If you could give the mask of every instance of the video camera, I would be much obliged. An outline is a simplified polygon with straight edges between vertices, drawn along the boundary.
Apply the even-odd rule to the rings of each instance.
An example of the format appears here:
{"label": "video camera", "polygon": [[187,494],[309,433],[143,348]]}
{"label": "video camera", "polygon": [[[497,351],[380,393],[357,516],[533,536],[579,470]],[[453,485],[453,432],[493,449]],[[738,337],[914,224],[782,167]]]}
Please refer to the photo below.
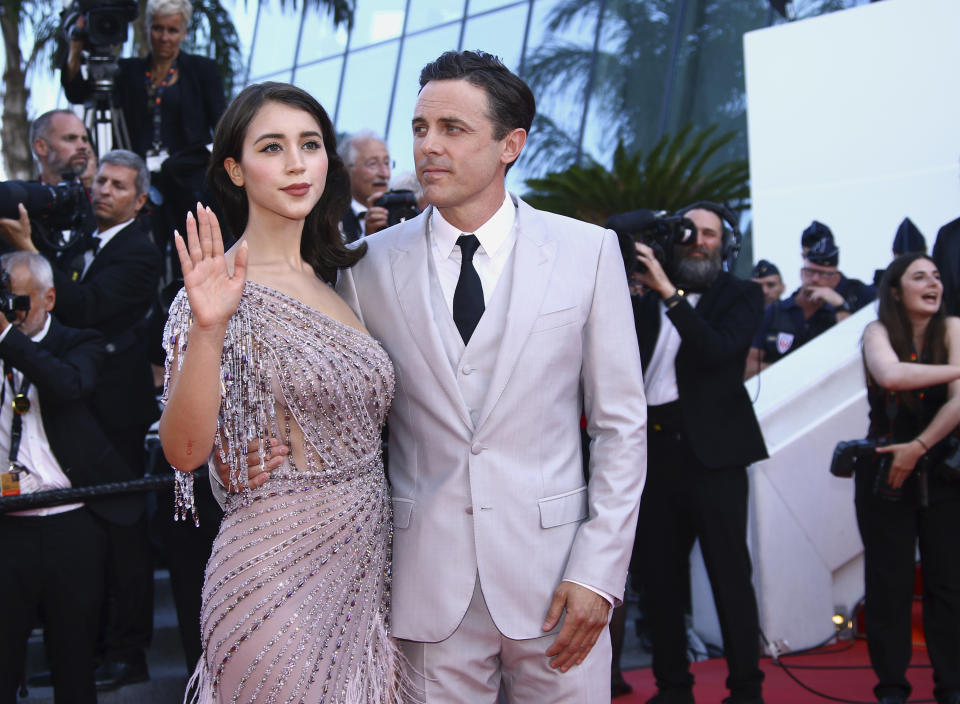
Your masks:
{"label": "video camera", "polygon": [[618,236],[627,274],[636,272],[645,273],[646,267],[637,261],[634,242],[640,242],[650,247],[668,275],[672,273],[675,246],[691,246],[697,242],[697,229],[694,223],[684,216],[670,214],[666,211],[655,211],[643,209],[612,216],[605,223],[606,228],[614,230]]}
{"label": "video camera", "polygon": [[86,216],[90,208],[88,196],[82,183],[78,180],[65,180],[55,186],[50,186],[35,182],[13,180],[0,183],[0,218],[19,219],[18,203],[23,203],[31,219],[43,226],[37,233],[44,241],[48,248],[56,250],[62,249],[66,243],[60,241],[60,236],[63,231],[82,232],[85,228]]}
{"label": "video camera", "polygon": [[[62,11],[60,30],[69,41],[83,41],[85,50],[92,56],[113,56],[115,48],[125,43],[127,38],[127,25],[137,18],[139,10],[136,0],[76,0]],[[76,27],[76,19],[84,17],[84,28]]]}
{"label": "video camera", "polygon": [[28,312],[30,308],[30,299],[28,295],[15,295],[11,293],[11,285],[9,272],[5,270],[0,270],[0,311],[6,318],[11,323],[16,320],[18,312]]}
{"label": "video camera", "polygon": [[417,216],[420,212],[417,206],[417,198],[411,190],[389,190],[374,202],[374,206],[386,208],[388,212],[388,226],[392,226]]}

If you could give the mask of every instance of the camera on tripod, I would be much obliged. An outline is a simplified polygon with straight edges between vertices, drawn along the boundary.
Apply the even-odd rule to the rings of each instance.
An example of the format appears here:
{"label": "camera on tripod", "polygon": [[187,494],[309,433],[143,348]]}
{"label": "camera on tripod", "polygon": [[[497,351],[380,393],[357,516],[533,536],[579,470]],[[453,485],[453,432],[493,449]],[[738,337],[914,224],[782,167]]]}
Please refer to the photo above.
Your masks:
{"label": "camera on tripod", "polygon": [[[69,41],[83,41],[83,48],[92,56],[114,56],[116,48],[127,41],[127,25],[138,17],[138,6],[136,0],[75,0],[72,4],[63,10],[61,17],[61,29]],[[77,21],[81,16],[84,20],[83,27],[77,27]]]}
{"label": "camera on tripod", "polygon": [[27,295],[16,295],[12,294],[10,276],[8,271],[0,269],[0,312],[6,317],[7,321],[13,323],[17,318],[19,312],[28,312],[30,308],[30,297]]}
{"label": "camera on tripod", "polygon": [[51,250],[62,249],[65,243],[60,240],[62,231],[83,232],[86,213],[89,211],[89,202],[84,185],[78,180],[72,179],[63,181],[55,186],[49,186],[36,182],[12,180],[0,183],[0,218],[19,219],[18,204],[23,203],[31,219],[44,227],[37,229],[37,234]]}
{"label": "camera on tripod", "polygon": [[605,227],[614,230],[618,236],[627,274],[646,272],[646,267],[638,262],[634,242],[644,243],[651,248],[664,270],[670,275],[673,266],[676,246],[691,246],[697,242],[697,227],[692,221],[682,215],[672,215],[665,211],[655,211],[643,209],[612,216],[605,222]]}
{"label": "camera on tripod", "polygon": [[420,212],[417,206],[417,200],[415,195],[411,190],[388,190],[372,204],[376,206],[386,208],[388,212],[388,227],[399,223],[417,216]]}

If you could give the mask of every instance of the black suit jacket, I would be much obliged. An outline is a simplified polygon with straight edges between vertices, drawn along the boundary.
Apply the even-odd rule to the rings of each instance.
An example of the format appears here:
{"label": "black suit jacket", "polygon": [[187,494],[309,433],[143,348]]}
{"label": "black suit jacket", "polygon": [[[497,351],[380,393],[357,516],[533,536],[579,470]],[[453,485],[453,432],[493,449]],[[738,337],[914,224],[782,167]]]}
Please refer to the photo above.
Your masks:
{"label": "black suit jacket", "polygon": [[944,286],[944,301],[948,315],[960,315],[960,217],[945,225],[939,230],[932,252],[932,257],[940,272],[942,282]]}
{"label": "black suit jacket", "polygon": [[[709,468],[746,465],[768,456],[759,426],[743,382],[745,363],[751,341],[760,323],[763,312],[763,297],[761,288],[753,282],[741,281],[722,271],[715,281],[702,295],[695,309],[685,299],[668,311],[667,315],[680,334],[681,343],[675,360],[679,398],[685,433],[698,460]],[[634,300],[635,321],[642,362],[645,371],[650,361],[660,330],[660,296],[652,291]]]}
{"label": "black suit jacket", "polygon": [[155,300],[161,268],[160,254],[146,230],[135,220],[104,245],[82,278],[83,254],[80,249],[67,249],[54,267],[54,283],[57,293],[54,313],[63,324],[78,328],[92,328],[103,334],[106,359],[94,399],[94,406],[106,427],[117,427],[150,425],[158,415],[145,336],[145,317]]}
{"label": "black suit jacket", "polygon": [[[37,344],[14,328],[0,342],[0,358],[23,373],[37,390],[43,424],[51,450],[73,486],[78,487],[135,479],[135,474],[113,448],[91,411],[89,403],[97,383],[98,373],[104,359],[102,338],[95,330],[78,330],[61,325],[56,319],[51,319],[51,325],[45,337]],[[103,518],[115,523],[130,524],[139,516],[145,506],[141,497],[118,497],[87,502],[88,507]]]}
{"label": "black suit jacket", "polygon": [[[182,109],[163,114],[165,118],[171,114],[175,122],[168,127],[175,143],[165,145],[171,155],[186,149],[211,142],[213,131],[226,106],[224,91],[217,64],[210,59],[181,52],[177,58]],[[153,141],[153,125],[146,92],[145,73],[149,69],[148,58],[119,58],[113,93],[115,104],[122,108],[130,137],[133,150],[144,158]],[[65,72],[61,72],[61,81],[67,99],[72,103],[83,104],[93,95],[93,85],[79,71],[73,80],[67,81]]]}
{"label": "black suit jacket", "polygon": [[348,207],[344,212],[341,218],[341,227],[346,241],[351,242],[356,241],[362,234],[360,222],[352,207]]}

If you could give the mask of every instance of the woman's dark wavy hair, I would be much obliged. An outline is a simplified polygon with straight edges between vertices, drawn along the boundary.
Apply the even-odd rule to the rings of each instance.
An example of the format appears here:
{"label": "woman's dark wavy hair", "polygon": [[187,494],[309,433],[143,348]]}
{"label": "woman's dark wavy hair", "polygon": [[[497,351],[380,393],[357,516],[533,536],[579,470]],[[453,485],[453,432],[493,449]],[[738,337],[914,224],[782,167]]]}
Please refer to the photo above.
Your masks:
{"label": "woman's dark wavy hair", "polygon": [[300,109],[312,115],[320,126],[328,162],[326,181],[322,196],[306,218],[301,239],[301,256],[325,282],[335,284],[338,270],[354,265],[366,252],[366,243],[347,248],[339,229],[339,220],[351,200],[348,172],[337,152],[335,132],[326,111],[310,94],[290,84],[266,82],[248,86],[231,103],[219,121],[214,136],[213,149],[207,174],[207,183],[218,203],[230,232],[239,239],[247,226],[249,206],[245,189],[233,184],[224,167],[225,160],[231,157],[240,163],[244,138],[251,121],[265,103],[274,102]]}
{"label": "woman's dark wavy hair", "polygon": [[[902,301],[901,288],[902,277],[911,264],[921,258],[933,262],[931,257],[922,253],[913,253],[896,258],[887,268],[881,279],[878,294],[878,319],[886,329],[892,346],[900,361],[910,362],[914,350],[913,345],[912,323]],[[942,300],[940,307],[928,324],[923,344],[925,363],[945,364],[948,357],[946,342],[946,327],[944,306]]]}

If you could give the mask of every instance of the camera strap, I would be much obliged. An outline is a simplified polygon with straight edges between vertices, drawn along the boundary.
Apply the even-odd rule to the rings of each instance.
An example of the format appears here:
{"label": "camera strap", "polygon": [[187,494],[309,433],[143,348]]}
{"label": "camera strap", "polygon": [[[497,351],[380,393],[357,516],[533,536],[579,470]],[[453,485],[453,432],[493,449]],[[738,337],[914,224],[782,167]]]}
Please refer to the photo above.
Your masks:
{"label": "camera strap", "polygon": [[163,94],[176,73],[178,60],[174,59],[166,75],[155,87],[152,78],[152,72],[148,69],[145,73],[145,84],[148,102],[152,115],[153,134],[152,145],[153,154],[160,154],[162,147],[161,129],[162,125],[161,109],[163,98]]}

